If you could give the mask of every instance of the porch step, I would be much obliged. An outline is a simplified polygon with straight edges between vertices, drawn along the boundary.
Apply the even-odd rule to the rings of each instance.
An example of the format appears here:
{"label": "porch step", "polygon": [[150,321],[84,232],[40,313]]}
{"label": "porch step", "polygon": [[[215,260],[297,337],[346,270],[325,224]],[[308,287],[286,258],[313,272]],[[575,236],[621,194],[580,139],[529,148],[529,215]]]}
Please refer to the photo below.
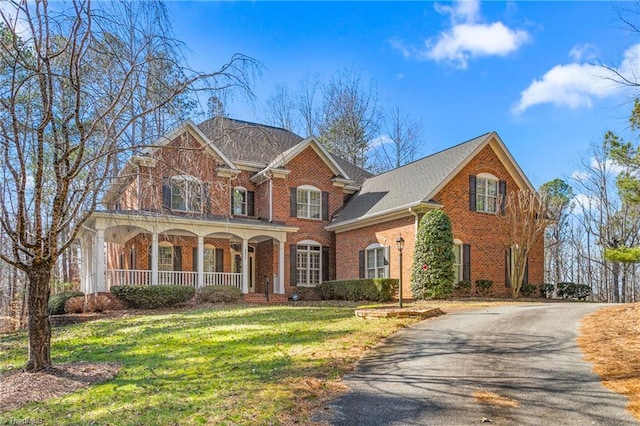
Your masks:
{"label": "porch step", "polygon": [[264,293],[249,293],[242,296],[245,303],[284,303],[288,301],[287,295],[283,294],[269,294],[268,300]]}

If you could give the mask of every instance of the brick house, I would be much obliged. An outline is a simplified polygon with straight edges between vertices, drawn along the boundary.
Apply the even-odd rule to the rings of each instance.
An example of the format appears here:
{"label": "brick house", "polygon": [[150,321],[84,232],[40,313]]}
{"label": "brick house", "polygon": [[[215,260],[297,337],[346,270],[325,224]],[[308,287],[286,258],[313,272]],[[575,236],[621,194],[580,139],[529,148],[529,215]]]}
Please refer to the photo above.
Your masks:
{"label": "brick house", "polygon": [[[417,220],[428,209],[443,208],[452,219],[458,259],[457,272],[459,279],[487,278],[505,284],[504,268],[497,259],[504,259],[503,248],[495,236],[494,215],[486,213],[495,208],[496,192],[532,187],[496,133],[491,133],[376,177],[344,160],[331,155],[315,138],[302,138],[284,129],[224,118],[215,118],[198,125],[188,121],[127,162],[103,199],[104,208],[94,213],[81,234],[83,292],[106,292],[112,285],[127,284],[154,285],[172,284],[196,286],[223,285],[238,286],[248,298],[260,299],[266,290],[274,300],[283,300],[299,286],[315,286],[323,280],[353,278],[360,276],[398,276],[396,240],[400,234],[405,238],[405,259],[412,259]],[[529,259],[529,280],[542,282],[542,246]],[[403,273],[408,291],[411,261],[407,261]]]}

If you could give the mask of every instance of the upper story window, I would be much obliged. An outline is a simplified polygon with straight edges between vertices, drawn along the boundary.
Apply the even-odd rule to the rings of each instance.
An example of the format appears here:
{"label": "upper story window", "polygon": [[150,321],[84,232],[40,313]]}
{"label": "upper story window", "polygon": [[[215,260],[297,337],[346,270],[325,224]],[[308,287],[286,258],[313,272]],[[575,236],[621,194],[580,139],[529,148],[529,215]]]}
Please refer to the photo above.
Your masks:
{"label": "upper story window", "polygon": [[232,192],[232,214],[235,215],[243,215],[243,216],[248,214],[247,207],[247,193],[248,193],[246,189],[242,187],[235,187]]}
{"label": "upper story window", "polygon": [[476,211],[491,213],[495,213],[497,212],[499,196],[499,181],[494,175],[484,173],[476,176]]}
{"label": "upper story window", "polygon": [[171,194],[171,202],[170,206],[172,210],[191,212],[200,212],[202,203],[202,185],[200,181],[193,177],[189,176],[176,176],[171,178],[170,186]]}
{"label": "upper story window", "polygon": [[389,247],[386,247],[379,244],[373,244],[366,248],[365,260],[366,278],[389,278]]}
{"label": "upper story window", "polygon": [[297,217],[313,219],[321,219],[322,205],[322,192],[318,189],[312,186],[305,185],[297,188]]}

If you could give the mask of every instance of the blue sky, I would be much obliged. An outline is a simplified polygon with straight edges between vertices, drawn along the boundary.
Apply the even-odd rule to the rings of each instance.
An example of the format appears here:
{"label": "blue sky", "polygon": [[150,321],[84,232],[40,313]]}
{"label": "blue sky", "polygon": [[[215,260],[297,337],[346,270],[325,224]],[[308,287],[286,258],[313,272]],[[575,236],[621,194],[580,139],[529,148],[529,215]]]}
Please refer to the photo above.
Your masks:
{"label": "blue sky", "polygon": [[[618,66],[625,75],[640,74],[640,35],[626,29],[616,14],[616,8],[634,9],[634,3],[593,2],[315,2],[168,2],[177,35],[190,48],[190,64],[197,70],[212,70],[224,63],[235,53],[242,53],[261,61],[265,68],[253,86],[259,102],[266,100],[277,85],[286,85],[294,89],[304,76],[317,74],[324,80],[337,70],[347,66],[376,83],[380,104],[384,108],[398,102],[407,113],[423,123],[423,144],[419,153],[421,157],[493,130],[497,131],[535,187],[556,177],[568,178],[584,159],[588,163],[591,145],[600,142],[606,129],[625,133],[635,91],[612,84],[605,70],[593,64],[601,62]],[[260,103],[252,105],[237,99],[226,107],[232,117],[252,121],[265,122]],[[640,23],[640,17],[627,12],[627,17]]]}

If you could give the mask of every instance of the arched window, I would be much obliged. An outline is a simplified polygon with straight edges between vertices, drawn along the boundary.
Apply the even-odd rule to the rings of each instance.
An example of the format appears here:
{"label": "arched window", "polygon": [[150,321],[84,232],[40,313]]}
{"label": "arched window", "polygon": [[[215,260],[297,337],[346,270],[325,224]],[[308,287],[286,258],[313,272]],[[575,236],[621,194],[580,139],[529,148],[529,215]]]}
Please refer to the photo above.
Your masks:
{"label": "arched window", "polygon": [[322,249],[320,244],[311,240],[307,240],[297,243],[297,273],[298,285],[303,286],[314,286],[320,284],[322,267],[321,263],[322,255],[321,257]]}
{"label": "arched window", "polygon": [[173,271],[174,266],[173,245],[169,242],[163,241],[158,244],[158,271]]}
{"label": "arched window", "polygon": [[308,185],[304,185],[297,188],[297,217],[322,220],[322,193],[318,188]]}
{"label": "arched window", "polygon": [[247,192],[246,188],[242,187],[234,187],[232,194],[232,215],[247,215]]}
{"label": "arched window", "polygon": [[476,176],[476,211],[491,213],[496,213],[498,208],[499,188],[499,182],[498,178],[491,174],[487,173],[482,173]]}
{"label": "arched window", "polygon": [[203,261],[203,272],[215,272],[216,262],[216,250],[214,245],[208,244],[204,244]]}
{"label": "arched window", "polygon": [[365,262],[366,278],[389,278],[389,246],[382,246],[379,242],[368,246],[365,251]]}

